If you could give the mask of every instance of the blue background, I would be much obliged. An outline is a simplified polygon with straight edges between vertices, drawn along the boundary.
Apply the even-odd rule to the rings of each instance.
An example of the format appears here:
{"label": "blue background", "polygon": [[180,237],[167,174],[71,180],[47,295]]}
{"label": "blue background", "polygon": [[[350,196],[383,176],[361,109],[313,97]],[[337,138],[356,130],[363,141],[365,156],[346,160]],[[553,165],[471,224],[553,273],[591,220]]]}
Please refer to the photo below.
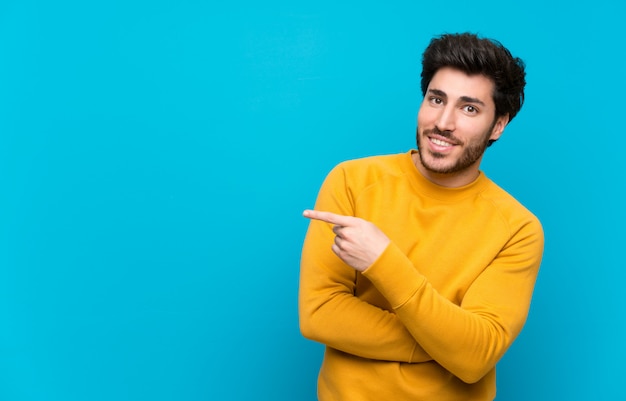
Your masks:
{"label": "blue background", "polygon": [[470,31],[498,39],[527,62],[527,104],[483,160],[483,171],[540,216],[546,232],[546,251],[527,326],[499,365],[498,400],[597,400],[626,398],[623,382],[626,332],[622,303],[626,264],[623,254],[625,211],[620,196],[625,188],[623,146],[624,93],[623,26],[626,7],[622,1],[566,2],[356,2],[295,2],[115,1],[4,1],[0,5],[0,400],[312,400],[323,346],[301,338],[297,320],[297,290],[300,249],[307,225],[300,212],[312,205],[327,170],[342,160],[374,154],[404,152],[414,146],[415,119],[421,100],[419,81],[421,53],[432,36],[445,32]]}

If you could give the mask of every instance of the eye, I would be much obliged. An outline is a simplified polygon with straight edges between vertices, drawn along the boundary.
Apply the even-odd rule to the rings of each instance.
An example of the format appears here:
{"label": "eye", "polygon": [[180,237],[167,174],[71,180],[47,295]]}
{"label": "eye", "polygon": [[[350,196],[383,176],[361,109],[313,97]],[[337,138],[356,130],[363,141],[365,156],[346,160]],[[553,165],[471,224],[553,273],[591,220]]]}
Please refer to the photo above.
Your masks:
{"label": "eye", "polygon": [[472,105],[467,105],[463,107],[463,109],[464,111],[470,114],[474,114],[478,113],[479,110],[474,106]]}
{"label": "eye", "polygon": [[439,97],[435,96],[432,96],[428,98],[430,103],[435,105],[439,105],[443,104],[443,99]]}

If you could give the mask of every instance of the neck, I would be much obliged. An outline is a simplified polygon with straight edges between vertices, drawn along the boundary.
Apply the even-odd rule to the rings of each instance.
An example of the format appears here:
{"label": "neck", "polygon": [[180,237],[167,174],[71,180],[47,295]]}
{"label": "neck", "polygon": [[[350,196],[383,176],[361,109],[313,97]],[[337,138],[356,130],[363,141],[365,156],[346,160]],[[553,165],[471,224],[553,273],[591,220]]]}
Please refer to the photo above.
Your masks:
{"label": "neck", "polygon": [[453,173],[438,173],[430,171],[422,164],[418,151],[411,154],[413,162],[420,173],[428,180],[440,186],[452,188],[458,188],[469,184],[476,180],[480,174],[479,169],[480,160],[470,167],[461,171]]}

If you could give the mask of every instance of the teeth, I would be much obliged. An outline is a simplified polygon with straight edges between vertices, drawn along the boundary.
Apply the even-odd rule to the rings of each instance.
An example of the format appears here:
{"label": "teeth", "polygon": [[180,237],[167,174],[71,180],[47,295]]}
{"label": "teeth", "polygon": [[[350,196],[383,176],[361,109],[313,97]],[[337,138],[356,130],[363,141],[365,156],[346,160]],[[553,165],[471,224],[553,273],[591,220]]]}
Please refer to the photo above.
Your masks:
{"label": "teeth", "polygon": [[443,146],[447,147],[452,146],[451,144],[438,139],[432,138],[431,137],[431,142],[439,146]]}

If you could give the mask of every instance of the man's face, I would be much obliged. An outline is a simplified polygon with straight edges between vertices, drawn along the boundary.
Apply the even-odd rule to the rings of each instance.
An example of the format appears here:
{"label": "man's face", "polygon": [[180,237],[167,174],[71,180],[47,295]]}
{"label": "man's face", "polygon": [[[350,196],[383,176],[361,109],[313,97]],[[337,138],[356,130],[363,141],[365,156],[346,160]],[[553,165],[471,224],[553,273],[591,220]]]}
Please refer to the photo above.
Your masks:
{"label": "man's face", "polygon": [[437,71],[431,80],[418,114],[417,143],[421,164],[427,172],[437,176],[448,175],[477,175],[481,159],[489,141],[498,139],[508,122],[508,116],[495,118],[495,106],[492,95],[495,84],[487,77],[480,75],[469,76],[457,69],[446,67]]}

